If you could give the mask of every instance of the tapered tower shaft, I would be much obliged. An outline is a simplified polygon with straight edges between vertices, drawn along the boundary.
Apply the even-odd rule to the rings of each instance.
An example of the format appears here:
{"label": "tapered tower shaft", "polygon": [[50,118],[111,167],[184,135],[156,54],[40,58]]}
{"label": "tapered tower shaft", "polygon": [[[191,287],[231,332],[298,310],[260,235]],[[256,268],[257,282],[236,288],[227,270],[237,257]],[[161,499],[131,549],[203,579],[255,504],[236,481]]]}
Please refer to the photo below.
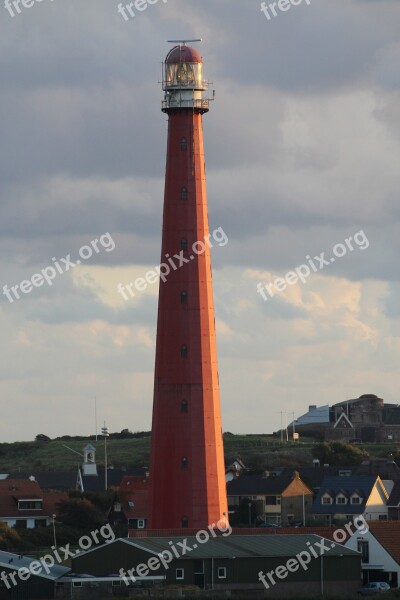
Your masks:
{"label": "tapered tower shaft", "polygon": [[227,515],[227,505],[220,405],[210,249],[213,238],[209,233],[202,121],[202,114],[208,110],[208,101],[201,97],[205,87],[202,77],[202,59],[195,50],[186,46],[176,46],[166,59],[164,88],[166,92],[163,109],[169,116],[161,262],[161,277],[159,295],[152,431],[150,479],[150,529],[163,529],[187,527],[200,529],[216,523]]}

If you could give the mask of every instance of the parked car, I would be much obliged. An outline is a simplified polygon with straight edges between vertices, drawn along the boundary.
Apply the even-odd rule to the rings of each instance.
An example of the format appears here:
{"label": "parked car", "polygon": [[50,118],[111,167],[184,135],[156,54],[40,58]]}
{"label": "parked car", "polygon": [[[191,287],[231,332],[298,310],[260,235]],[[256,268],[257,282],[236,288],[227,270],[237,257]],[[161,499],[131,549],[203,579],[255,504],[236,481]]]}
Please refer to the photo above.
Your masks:
{"label": "parked car", "polygon": [[371,582],[357,592],[361,595],[373,595],[388,591],[390,590],[390,587],[388,583],[384,582]]}
{"label": "parked car", "polygon": [[298,520],[296,521],[290,521],[289,525],[292,527],[297,528],[303,527],[303,521]]}

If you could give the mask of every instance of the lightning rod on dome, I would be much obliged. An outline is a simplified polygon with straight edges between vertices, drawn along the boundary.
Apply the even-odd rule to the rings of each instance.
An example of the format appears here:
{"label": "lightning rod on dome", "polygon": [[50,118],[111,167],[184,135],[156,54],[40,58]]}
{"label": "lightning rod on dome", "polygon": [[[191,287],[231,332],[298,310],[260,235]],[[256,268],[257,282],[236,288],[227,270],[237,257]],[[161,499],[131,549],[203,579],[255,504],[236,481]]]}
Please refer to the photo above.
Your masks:
{"label": "lightning rod on dome", "polygon": [[181,40],[168,40],[167,43],[178,43],[180,44],[185,45],[188,43],[201,42],[204,40],[201,38],[197,38],[199,39]]}

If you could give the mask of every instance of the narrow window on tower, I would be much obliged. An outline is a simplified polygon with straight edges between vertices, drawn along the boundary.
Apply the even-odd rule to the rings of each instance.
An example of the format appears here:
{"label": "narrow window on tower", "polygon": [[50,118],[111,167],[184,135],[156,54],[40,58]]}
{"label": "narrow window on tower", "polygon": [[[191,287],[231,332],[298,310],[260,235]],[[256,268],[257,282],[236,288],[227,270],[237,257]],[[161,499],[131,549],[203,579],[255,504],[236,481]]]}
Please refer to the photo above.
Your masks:
{"label": "narrow window on tower", "polygon": [[187,469],[188,465],[188,459],[185,457],[183,457],[181,461],[181,465],[182,469]]}
{"label": "narrow window on tower", "polygon": [[187,413],[188,411],[188,403],[184,398],[181,403],[181,412],[183,413]]}
{"label": "narrow window on tower", "polygon": [[181,190],[181,198],[182,200],[186,200],[188,197],[188,191],[186,187],[182,187]]}
{"label": "narrow window on tower", "polygon": [[182,238],[181,241],[181,250],[187,250],[188,247],[188,243],[186,238]]}
{"label": "narrow window on tower", "polygon": [[188,143],[187,138],[183,137],[185,138],[181,138],[181,140],[180,144],[181,150],[186,150],[188,147]]}
{"label": "narrow window on tower", "polygon": [[186,345],[182,345],[181,348],[180,353],[181,351],[181,357],[186,358],[188,355],[188,349]]}
{"label": "narrow window on tower", "polygon": [[181,304],[187,304],[188,296],[188,295],[186,291],[182,291],[181,294]]}
{"label": "narrow window on tower", "polygon": [[185,516],[183,516],[181,522],[182,529],[183,528],[187,528],[188,526],[188,518]]}

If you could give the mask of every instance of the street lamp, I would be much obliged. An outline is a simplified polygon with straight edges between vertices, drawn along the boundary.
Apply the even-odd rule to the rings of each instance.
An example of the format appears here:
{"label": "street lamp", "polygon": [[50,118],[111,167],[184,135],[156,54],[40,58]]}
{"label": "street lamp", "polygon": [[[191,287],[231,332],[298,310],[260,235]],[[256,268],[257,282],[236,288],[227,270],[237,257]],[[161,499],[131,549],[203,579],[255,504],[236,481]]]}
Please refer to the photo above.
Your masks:
{"label": "street lamp", "polygon": [[107,472],[107,437],[109,437],[109,432],[105,422],[104,421],[104,425],[102,429],[102,434],[104,437],[104,442],[105,462],[105,490],[106,492],[108,487]]}
{"label": "street lamp", "polygon": [[55,522],[56,514],[53,514],[52,517],[53,531],[54,543],[54,547],[57,548],[56,533],[55,526]]}

